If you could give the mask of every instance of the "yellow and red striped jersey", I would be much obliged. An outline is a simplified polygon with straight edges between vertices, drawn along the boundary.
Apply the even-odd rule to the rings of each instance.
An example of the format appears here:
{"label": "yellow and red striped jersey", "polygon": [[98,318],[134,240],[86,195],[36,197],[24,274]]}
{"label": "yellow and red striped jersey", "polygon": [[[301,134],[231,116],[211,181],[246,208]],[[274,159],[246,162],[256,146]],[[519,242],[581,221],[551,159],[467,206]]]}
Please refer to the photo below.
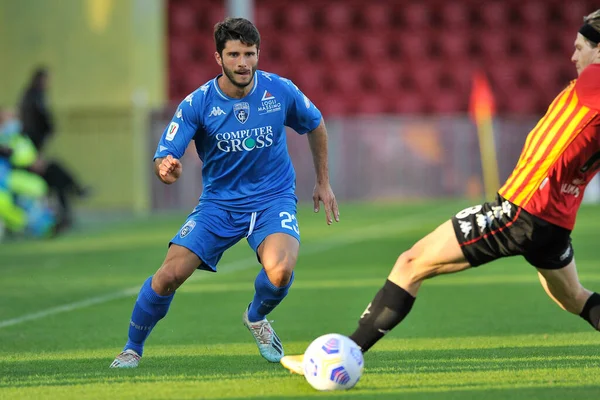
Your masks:
{"label": "yellow and red striped jersey", "polygon": [[575,224],[576,214],[581,202],[585,188],[600,167],[600,64],[593,64],[585,68],[578,79],[574,81],[556,97],[549,107],[547,112],[529,134],[517,164],[509,178],[499,191],[500,195],[534,215],[556,225],[572,230]]}

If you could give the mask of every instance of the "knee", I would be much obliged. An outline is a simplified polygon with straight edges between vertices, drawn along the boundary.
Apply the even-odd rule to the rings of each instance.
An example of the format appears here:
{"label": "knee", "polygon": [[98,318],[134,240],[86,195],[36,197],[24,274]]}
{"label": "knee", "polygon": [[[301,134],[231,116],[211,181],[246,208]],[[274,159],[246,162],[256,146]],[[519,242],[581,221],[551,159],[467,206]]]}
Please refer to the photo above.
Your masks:
{"label": "knee", "polygon": [[162,296],[169,295],[179,288],[186,278],[178,274],[173,262],[169,261],[165,261],[159,269],[154,275],[152,281],[152,289],[158,294]]}
{"label": "knee", "polygon": [[296,263],[297,257],[291,254],[286,254],[279,257],[270,257],[266,259],[262,263],[269,279],[274,286],[281,287],[287,285],[291,279],[292,273]]}
{"label": "knee", "polygon": [[402,281],[409,283],[415,283],[420,282],[434,275],[431,267],[413,247],[409,250],[401,254],[397,259],[391,274],[403,278]]}
{"label": "knee", "polygon": [[591,293],[582,286],[580,284],[579,286],[571,288],[565,291],[560,296],[556,296],[559,304],[563,309],[571,313],[579,315],[581,312],[586,302]]}

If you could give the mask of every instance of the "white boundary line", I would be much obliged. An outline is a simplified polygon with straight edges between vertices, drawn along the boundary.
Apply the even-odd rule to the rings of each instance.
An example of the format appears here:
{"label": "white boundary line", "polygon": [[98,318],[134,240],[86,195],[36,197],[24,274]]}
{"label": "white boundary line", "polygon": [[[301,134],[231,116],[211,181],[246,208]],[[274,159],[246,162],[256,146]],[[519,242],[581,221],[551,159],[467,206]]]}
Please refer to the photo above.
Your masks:
{"label": "white boundary line", "polygon": [[[384,236],[406,232],[423,225],[423,219],[429,214],[433,214],[433,209],[415,214],[411,214],[407,217],[393,220],[383,223],[369,226],[334,236],[328,240],[301,246],[299,257],[316,254],[353,243]],[[135,295],[139,293],[140,285],[106,295],[94,297],[37,312],[6,320],[0,322],[0,329],[20,324],[25,322],[37,320],[53,315],[80,309]],[[258,265],[255,257],[250,257],[222,265],[219,270],[221,274],[244,270]],[[214,275],[208,272],[204,274],[194,274],[187,281],[205,279]]]}

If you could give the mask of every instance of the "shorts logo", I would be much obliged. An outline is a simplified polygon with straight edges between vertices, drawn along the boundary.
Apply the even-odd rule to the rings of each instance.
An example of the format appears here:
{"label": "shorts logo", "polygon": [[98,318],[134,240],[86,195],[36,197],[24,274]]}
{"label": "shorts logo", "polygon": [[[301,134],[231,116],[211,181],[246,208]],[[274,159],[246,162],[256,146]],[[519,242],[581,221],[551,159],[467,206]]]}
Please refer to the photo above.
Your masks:
{"label": "shorts logo", "polygon": [[234,114],[236,118],[239,122],[243,124],[248,120],[249,116],[250,108],[249,103],[245,102],[242,102],[235,104],[233,108]]}
{"label": "shorts logo", "polygon": [[563,261],[569,257],[571,253],[571,247],[568,247],[564,253],[559,257],[560,261]]}
{"label": "shorts logo", "polygon": [[181,230],[180,235],[181,238],[183,238],[187,236],[194,228],[196,225],[195,221],[191,220],[187,222],[186,223]]}

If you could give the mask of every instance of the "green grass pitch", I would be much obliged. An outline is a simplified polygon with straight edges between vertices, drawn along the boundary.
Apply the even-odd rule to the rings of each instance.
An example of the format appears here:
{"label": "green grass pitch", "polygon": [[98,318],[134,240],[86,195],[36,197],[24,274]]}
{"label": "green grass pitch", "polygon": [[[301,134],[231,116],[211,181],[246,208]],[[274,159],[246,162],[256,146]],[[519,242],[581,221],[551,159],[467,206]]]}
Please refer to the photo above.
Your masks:
{"label": "green grass pitch", "polygon": [[[129,317],[139,286],[162,263],[167,243],[185,219],[185,213],[171,213],[144,219],[112,219],[80,227],[73,233],[50,241],[1,243],[0,248],[0,399],[300,399],[322,397],[357,399],[597,399],[600,394],[600,336],[584,321],[559,309],[543,292],[534,269],[518,256],[455,275],[438,277],[425,283],[409,317],[365,356],[365,373],[356,387],[348,392],[317,393],[301,377],[291,375],[278,364],[269,364],[260,357],[251,336],[241,322],[242,311],[253,295],[253,280],[259,267],[245,240],[224,255],[217,275],[198,271],[177,293],[168,316],[157,326],[147,342],[143,360],[136,370],[114,370],[107,367],[125,343]],[[362,311],[384,281],[397,256],[434,227],[469,203],[456,201],[393,204],[341,204],[341,223],[327,227],[322,213],[314,215],[309,207],[300,207],[298,216],[303,240],[294,284],[286,300],[270,316],[288,354],[301,353],[316,336],[332,332],[351,334]],[[599,206],[583,206],[573,237],[580,278],[585,286],[600,292],[600,268],[598,246]]]}

